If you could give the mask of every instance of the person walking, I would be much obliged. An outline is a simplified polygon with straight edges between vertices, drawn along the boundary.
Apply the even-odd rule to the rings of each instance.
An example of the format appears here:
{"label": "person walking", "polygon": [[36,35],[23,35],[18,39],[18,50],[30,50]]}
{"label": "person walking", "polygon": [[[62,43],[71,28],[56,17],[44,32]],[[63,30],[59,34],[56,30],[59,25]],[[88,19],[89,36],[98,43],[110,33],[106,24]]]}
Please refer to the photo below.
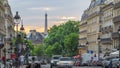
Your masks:
{"label": "person walking", "polygon": [[35,68],[35,57],[32,57],[32,62],[30,68]]}
{"label": "person walking", "polygon": [[20,62],[21,68],[23,68],[24,64],[24,62],[25,58],[23,54],[20,56]]}

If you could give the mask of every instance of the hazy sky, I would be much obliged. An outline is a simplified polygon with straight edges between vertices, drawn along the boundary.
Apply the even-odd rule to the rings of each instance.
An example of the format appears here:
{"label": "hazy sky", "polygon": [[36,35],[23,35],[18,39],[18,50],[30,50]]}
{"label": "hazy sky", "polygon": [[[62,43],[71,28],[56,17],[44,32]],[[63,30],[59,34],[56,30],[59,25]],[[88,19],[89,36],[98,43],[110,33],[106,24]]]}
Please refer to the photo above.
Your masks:
{"label": "hazy sky", "polygon": [[23,22],[25,26],[25,29],[29,30],[30,29],[37,29],[41,30],[39,29],[43,30],[44,24],[44,16],[46,12],[48,15],[48,26],[51,27],[51,26],[60,24],[68,20],[69,19],[76,20],[80,20],[82,14],[84,10],[88,8],[89,5],[91,0],[8,0],[12,10],[13,16],[14,16],[16,11],[18,11],[20,15],[23,19]]}

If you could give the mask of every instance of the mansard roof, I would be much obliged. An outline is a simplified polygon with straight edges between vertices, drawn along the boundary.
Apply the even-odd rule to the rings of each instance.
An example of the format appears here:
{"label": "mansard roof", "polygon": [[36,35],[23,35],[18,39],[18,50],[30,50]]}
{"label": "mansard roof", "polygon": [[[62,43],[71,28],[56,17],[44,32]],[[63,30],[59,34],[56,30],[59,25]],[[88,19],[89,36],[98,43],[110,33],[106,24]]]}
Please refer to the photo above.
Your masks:
{"label": "mansard roof", "polygon": [[82,14],[81,21],[87,19],[88,15],[84,10],[84,13]]}
{"label": "mansard roof", "polygon": [[90,5],[89,8],[89,9],[101,4],[103,4],[105,0],[92,0]]}

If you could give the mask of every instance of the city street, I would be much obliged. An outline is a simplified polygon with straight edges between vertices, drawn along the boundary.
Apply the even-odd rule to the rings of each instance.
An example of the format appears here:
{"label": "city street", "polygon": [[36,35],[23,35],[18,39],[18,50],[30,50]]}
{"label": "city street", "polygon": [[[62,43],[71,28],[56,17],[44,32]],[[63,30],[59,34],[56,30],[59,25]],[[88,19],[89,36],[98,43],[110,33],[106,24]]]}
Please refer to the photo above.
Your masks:
{"label": "city street", "polygon": [[[97,66],[93,67],[94,66],[90,67],[86,66],[78,67],[74,66],[73,68],[103,68],[101,67],[95,67]],[[50,68],[50,65],[48,64],[46,65],[42,65],[41,68]],[[55,66],[54,68],[56,68]]]}

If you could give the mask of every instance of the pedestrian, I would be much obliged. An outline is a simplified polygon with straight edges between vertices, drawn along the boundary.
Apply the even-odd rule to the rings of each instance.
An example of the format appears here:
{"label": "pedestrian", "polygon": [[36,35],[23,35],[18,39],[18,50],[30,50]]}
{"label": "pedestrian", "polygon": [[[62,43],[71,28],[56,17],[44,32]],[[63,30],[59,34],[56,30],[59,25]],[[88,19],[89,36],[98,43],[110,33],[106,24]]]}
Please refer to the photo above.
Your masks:
{"label": "pedestrian", "polygon": [[23,54],[20,56],[20,62],[21,68],[23,68],[25,58]]}
{"label": "pedestrian", "polygon": [[35,57],[32,57],[32,60],[30,68],[35,68]]}
{"label": "pedestrian", "polygon": [[15,59],[15,68],[19,68],[19,58],[17,56]]}

